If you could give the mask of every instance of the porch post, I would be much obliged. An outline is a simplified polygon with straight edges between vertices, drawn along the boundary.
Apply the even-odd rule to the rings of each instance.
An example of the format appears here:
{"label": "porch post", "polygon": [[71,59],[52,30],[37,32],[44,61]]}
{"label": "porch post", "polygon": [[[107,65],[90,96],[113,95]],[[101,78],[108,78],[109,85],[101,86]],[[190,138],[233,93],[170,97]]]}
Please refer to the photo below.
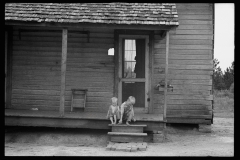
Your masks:
{"label": "porch post", "polygon": [[65,84],[66,68],[67,52],[67,37],[68,31],[65,27],[62,31],[62,52],[61,69],[61,83],[60,100],[60,110],[59,108],[60,113],[60,117],[63,117],[64,115],[64,110],[65,94]]}
{"label": "porch post", "polygon": [[168,72],[168,62],[169,46],[169,31],[166,31],[166,57],[165,72],[165,81],[164,96],[164,105],[163,118],[164,122],[166,122],[166,118],[167,102],[167,88]]}

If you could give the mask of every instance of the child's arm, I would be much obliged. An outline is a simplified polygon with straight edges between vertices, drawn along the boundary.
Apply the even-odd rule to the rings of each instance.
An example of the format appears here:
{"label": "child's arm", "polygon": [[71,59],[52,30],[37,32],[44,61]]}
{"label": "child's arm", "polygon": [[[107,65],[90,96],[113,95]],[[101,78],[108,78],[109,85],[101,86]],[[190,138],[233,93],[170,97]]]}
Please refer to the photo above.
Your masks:
{"label": "child's arm", "polygon": [[134,117],[134,110],[132,106],[132,111]]}
{"label": "child's arm", "polygon": [[108,112],[107,111],[107,116],[106,116],[108,119],[109,113],[111,107],[110,105]]}

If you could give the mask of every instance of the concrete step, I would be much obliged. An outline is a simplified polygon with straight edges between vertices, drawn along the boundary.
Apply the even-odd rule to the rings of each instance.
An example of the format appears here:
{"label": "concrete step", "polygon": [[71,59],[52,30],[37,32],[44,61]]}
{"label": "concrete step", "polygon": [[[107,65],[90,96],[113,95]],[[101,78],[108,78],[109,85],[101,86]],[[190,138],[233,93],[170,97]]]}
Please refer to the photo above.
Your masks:
{"label": "concrete step", "polygon": [[108,132],[108,136],[109,135],[112,137],[110,138],[112,142],[143,142],[145,136],[147,136],[147,133],[134,133],[118,132]]}
{"label": "concrete step", "polygon": [[141,133],[143,132],[143,128],[148,126],[146,125],[110,125],[112,124],[108,125],[112,127],[112,132],[119,132],[134,133]]}

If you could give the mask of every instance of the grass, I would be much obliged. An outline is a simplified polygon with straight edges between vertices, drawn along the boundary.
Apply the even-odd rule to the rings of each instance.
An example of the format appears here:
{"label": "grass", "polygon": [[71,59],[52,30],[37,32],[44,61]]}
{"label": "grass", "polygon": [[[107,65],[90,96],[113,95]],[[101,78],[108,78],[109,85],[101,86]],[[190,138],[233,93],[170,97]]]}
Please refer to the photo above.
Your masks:
{"label": "grass", "polygon": [[233,93],[228,90],[215,90],[214,93],[214,115],[224,116],[225,117],[224,115],[229,115],[227,114],[232,113],[233,116],[234,108],[234,93]]}

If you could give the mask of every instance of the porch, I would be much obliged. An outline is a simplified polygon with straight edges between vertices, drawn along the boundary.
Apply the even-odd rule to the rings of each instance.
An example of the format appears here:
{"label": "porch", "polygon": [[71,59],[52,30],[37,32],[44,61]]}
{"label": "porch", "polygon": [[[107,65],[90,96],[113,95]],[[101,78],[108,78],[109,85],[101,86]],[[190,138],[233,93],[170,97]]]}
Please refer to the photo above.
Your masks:
{"label": "porch", "polygon": [[[40,126],[49,127],[72,128],[77,128],[100,129],[109,129],[111,128],[107,125],[111,123],[106,117],[106,113],[96,112],[81,111],[75,112],[65,111],[63,118],[60,116],[59,111],[36,110],[16,109],[5,109],[5,126]],[[161,114],[153,114],[139,113],[135,113],[135,117],[137,121],[133,124],[139,124],[137,125],[143,124],[147,125],[144,131],[163,130],[164,126],[163,115]]]}

